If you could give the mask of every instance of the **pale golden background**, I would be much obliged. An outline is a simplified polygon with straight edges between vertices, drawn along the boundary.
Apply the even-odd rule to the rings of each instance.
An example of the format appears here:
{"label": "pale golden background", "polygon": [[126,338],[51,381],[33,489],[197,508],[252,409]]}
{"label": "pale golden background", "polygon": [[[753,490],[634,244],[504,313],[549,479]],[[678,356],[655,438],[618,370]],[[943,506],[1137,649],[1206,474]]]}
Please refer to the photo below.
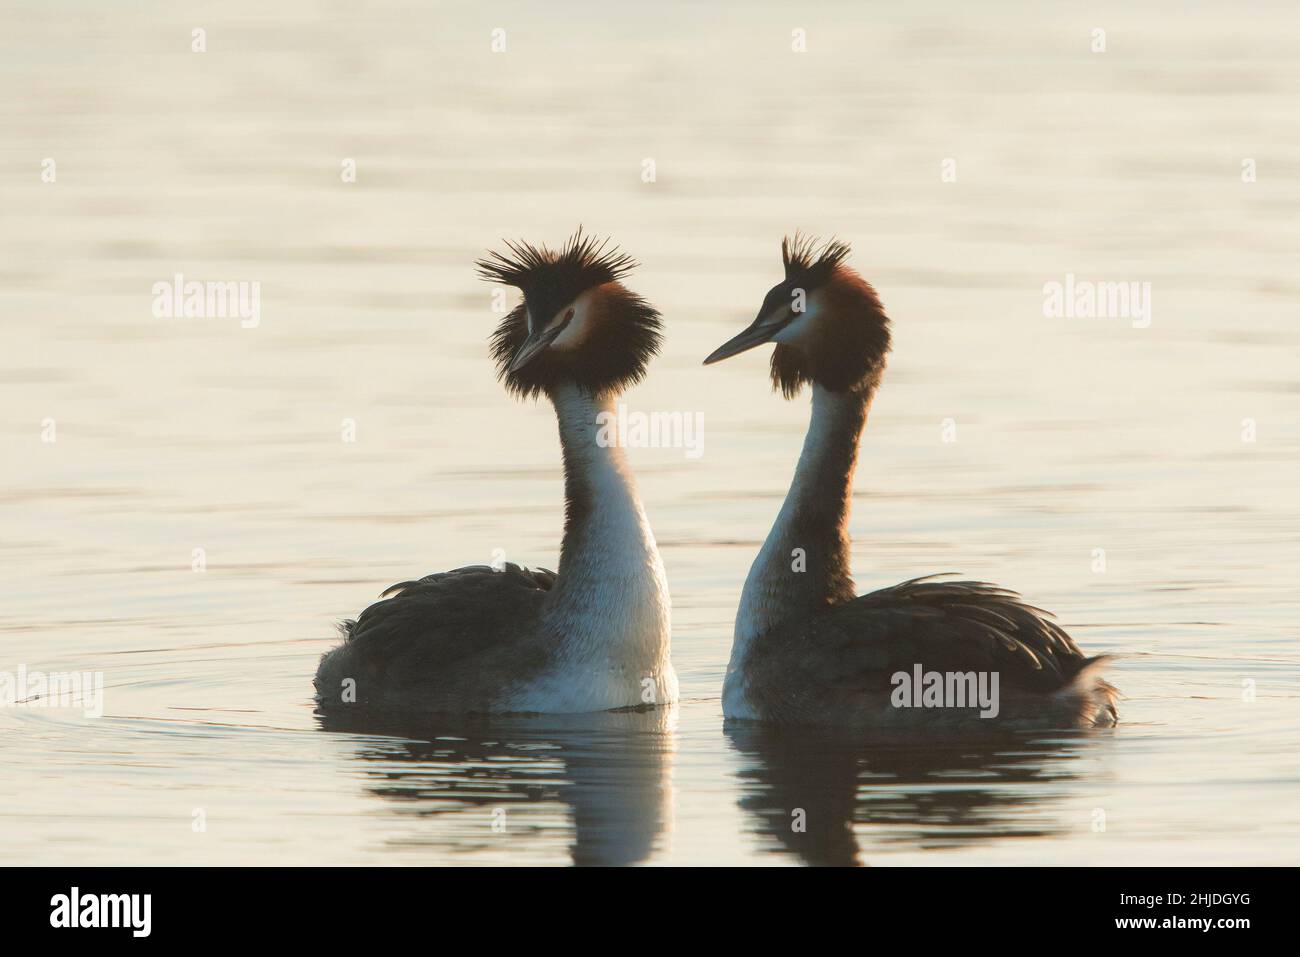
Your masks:
{"label": "pale golden background", "polygon": [[[786,809],[797,804],[852,838],[801,858],[891,863],[1295,863],[1300,737],[1297,625],[1300,303],[1300,18],[1291,4],[745,4],[711,11],[698,4],[0,3],[0,444],[0,669],[103,670],[107,717],[34,709],[0,711],[0,845],[11,863],[789,862]],[[493,557],[554,566],[561,520],[559,456],[550,409],[514,402],[495,384],[484,343],[497,318],[470,262],[505,236],[559,244],[577,224],[613,237],[644,263],[629,283],[665,313],[667,341],[631,408],[703,412],[706,454],[634,449],[632,457],[674,590],[674,653],[685,697],[666,730],[553,721],[447,733],[433,748],[321,730],[312,712],[310,676],[337,619],[357,612],[393,581]],[[722,734],[719,693],[739,587],[789,480],[808,410],[770,394],[759,352],[704,370],[699,360],[748,321],[780,272],[778,240],[794,228],[846,238],[895,319],[896,351],[866,437],[852,527],[860,589],[946,569],[1010,585],[1056,613],[1090,653],[1117,652],[1122,724],[1116,733],[993,753],[886,751],[844,761],[809,742],[792,758]],[[1043,318],[1042,286],[1065,275],[1153,283],[1153,324]],[[262,282],[262,321],[153,319],[149,289],[173,275]],[[190,53],[192,28],[206,28],[208,53]],[[507,30],[507,53],[489,52],[492,28]],[[793,28],[807,30],[808,53],[790,52]],[[1090,52],[1094,26],[1107,30],[1107,53]],[[358,182],[340,182],[343,159],[357,159]],[[490,829],[492,808],[509,809],[505,833]],[[57,160],[57,183],[40,182],[43,158]],[[357,420],[358,442],[340,441],[342,419]],[[958,182],[940,182],[945,157],[957,159]],[[1258,182],[1241,182],[1242,159],[1257,160]],[[40,442],[43,419],[57,420],[57,443]],[[207,550],[207,572],[189,570],[194,547]],[[643,158],[656,161],[657,183],[640,181]]]}

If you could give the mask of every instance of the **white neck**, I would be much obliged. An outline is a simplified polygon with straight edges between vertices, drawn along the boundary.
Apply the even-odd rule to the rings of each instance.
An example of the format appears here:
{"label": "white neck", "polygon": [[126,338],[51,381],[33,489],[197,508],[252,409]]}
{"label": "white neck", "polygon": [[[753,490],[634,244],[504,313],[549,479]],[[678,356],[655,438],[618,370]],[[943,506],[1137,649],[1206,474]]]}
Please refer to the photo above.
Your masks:
{"label": "white neck", "polygon": [[871,395],[859,392],[832,392],[813,384],[811,421],[791,486],[775,522],[748,575],[736,618],[730,670],[740,668],[752,639],[796,617],[809,617],[833,603],[853,597],[847,525],[858,444],[866,417]]}
{"label": "white neck", "polygon": [[[665,704],[676,699],[676,680],[669,660],[670,604],[663,566],[622,448],[618,445],[612,396],[596,400],[572,384],[555,387],[550,396],[557,412],[565,473],[566,519],[558,573],[543,613],[543,625],[559,642],[558,667],[539,694],[563,697],[562,707],[549,700],[547,710],[589,710],[653,703]],[[652,686],[647,701],[647,678]]]}

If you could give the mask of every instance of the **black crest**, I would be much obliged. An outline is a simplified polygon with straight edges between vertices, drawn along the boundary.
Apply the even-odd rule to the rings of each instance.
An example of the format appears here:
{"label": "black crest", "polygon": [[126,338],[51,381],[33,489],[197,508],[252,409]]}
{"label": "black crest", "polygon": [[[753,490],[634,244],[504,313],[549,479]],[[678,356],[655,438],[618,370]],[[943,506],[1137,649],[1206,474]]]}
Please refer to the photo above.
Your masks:
{"label": "black crest", "polygon": [[782,241],[782,255],[787,284],[810,291],[825,284],[851,252],[849,244],[833,239],[820,246],[815,237],[806,237],[797,231],[793,237],[785,237]]}
{"label": "black crest", "polygon": [[[564,381],[574,382],[591,395],[620,391],[643,378],[647,362],[658,350],[661,342],[659,314],[647,302],[623,286],[620,281],[638,265],[634,258],[602,239],[584,235],[581,226],[559,251],[521,241],[506,241],[507,254],[493,251],[475,264],[482,279],[514,286],[522,291],[525,302],[508,314],[491,336],[491,346],[499,377],[509,390],[522,397],[533,397]],[[519,370],[509,371],[511,361],[530,333],[528,313],[537,329],[550,322],[557,312],[584,292],[600,287],[590,330],[580,349],[570,352],[545,351]]]}
{"label": "black crest", "polygon": [[772,383],[787,398],[795,397],[804,383],[815,382],[831,391],[874,390],[879,383],[891,345],[890,323],[874,287],[844,263],[851,250],[849,244],[834,239],[822,245],[814,238],[797,234],[782,241],[782,256],[787,278],[781,287],[802,288],[808,292],[821,288],[822,306],[828,313],[818,325],[822,335],[807,350],[777,343],[771,358]]}
{"label": "black crest", "polygon": [[509,254],[490,251],[488,257],[476,263],[481,279],[519,287],[538,321],[549,320],[555,312],[588,288],[620,280],[638,265],[632,257],[609,245],[609,240],[584,235],[581,226],[559,251],[553,251],[544,245],[538,247],[522,241],[504,241]]}

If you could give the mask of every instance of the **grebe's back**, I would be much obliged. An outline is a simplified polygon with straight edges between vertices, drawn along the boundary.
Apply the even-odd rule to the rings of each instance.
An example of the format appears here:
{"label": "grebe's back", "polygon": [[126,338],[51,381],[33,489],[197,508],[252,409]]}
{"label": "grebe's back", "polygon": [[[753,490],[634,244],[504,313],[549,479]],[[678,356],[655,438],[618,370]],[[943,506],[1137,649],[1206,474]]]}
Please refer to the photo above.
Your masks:
{"label": "grebe's back", "polygon": [[511,684],[525,683],[543,670],[549,655],[543,635],[530,625],[540,617],[542,605],[555,580],[555,572],[506,563],[500,569],[485,565],[467,566],[392,586],[356,619],[343,622],[344,643],[325,655],[315,680],[319,692],[335,697],[348,678],[355,682],[355,703],[363,707],[395,711],[488,712]]}

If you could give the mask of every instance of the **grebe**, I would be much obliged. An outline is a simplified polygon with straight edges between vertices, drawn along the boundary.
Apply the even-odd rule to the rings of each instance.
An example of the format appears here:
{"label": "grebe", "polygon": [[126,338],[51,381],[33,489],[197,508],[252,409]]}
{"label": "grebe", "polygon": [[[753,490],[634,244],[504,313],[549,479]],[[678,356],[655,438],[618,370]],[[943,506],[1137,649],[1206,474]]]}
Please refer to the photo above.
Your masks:
{"label": "grebe", "polygon": [[[889,321],[873,287],[845,263],[850,246],[833,240],[822,246],[798,235],[781,243],[786,279],[769,291],[753,323],[706,358],[707,365],[767,342],[777,343],[771,361],[771,380],[789,400],[808,382],[812,393],[811,422],[788,496],[744,583],[724,685],[723,708],[725,717],[791,725],[814,724],[861,727],[961,725],[1016,727],[1110,726],[1116,722],[1115,689],[1098,676],[1106,657],[1087,658],[1047,613],[1026,604],[1016,593],[984,582],[932,580],[927,576],[855,597],[847,525],[859,442],[890,346]],[[966,699],[966,675],[987,681],[997,699],[995,708],[952,707]],[[933,689],[932,673],[955,693],[918,699],[905,686],[915,674]]]}
{"label": "grebe", "polygon": [[322,708],[358,706],[401,712],[588,712],[671,703],[677,696],[677,680],[669,658],[669,598],[663,566],[622,449],[597,425],[598,414],[613,411],[614,397],[640,379],[660,343],[659,313],[620,282],[636,264],[630,256],[582,234],[581,228],[558,252],[520,242],[477,263],[480,278],[520,288],[524,301],[505,317],[491,338],[499,377],[510,392],[525,399],[545,394],[557,412],[564,470],[565,518],[558,573],[513,565],[464,567],[393,586],[354,621],[344,622],[345,641],[322,658],[315,683]]}

